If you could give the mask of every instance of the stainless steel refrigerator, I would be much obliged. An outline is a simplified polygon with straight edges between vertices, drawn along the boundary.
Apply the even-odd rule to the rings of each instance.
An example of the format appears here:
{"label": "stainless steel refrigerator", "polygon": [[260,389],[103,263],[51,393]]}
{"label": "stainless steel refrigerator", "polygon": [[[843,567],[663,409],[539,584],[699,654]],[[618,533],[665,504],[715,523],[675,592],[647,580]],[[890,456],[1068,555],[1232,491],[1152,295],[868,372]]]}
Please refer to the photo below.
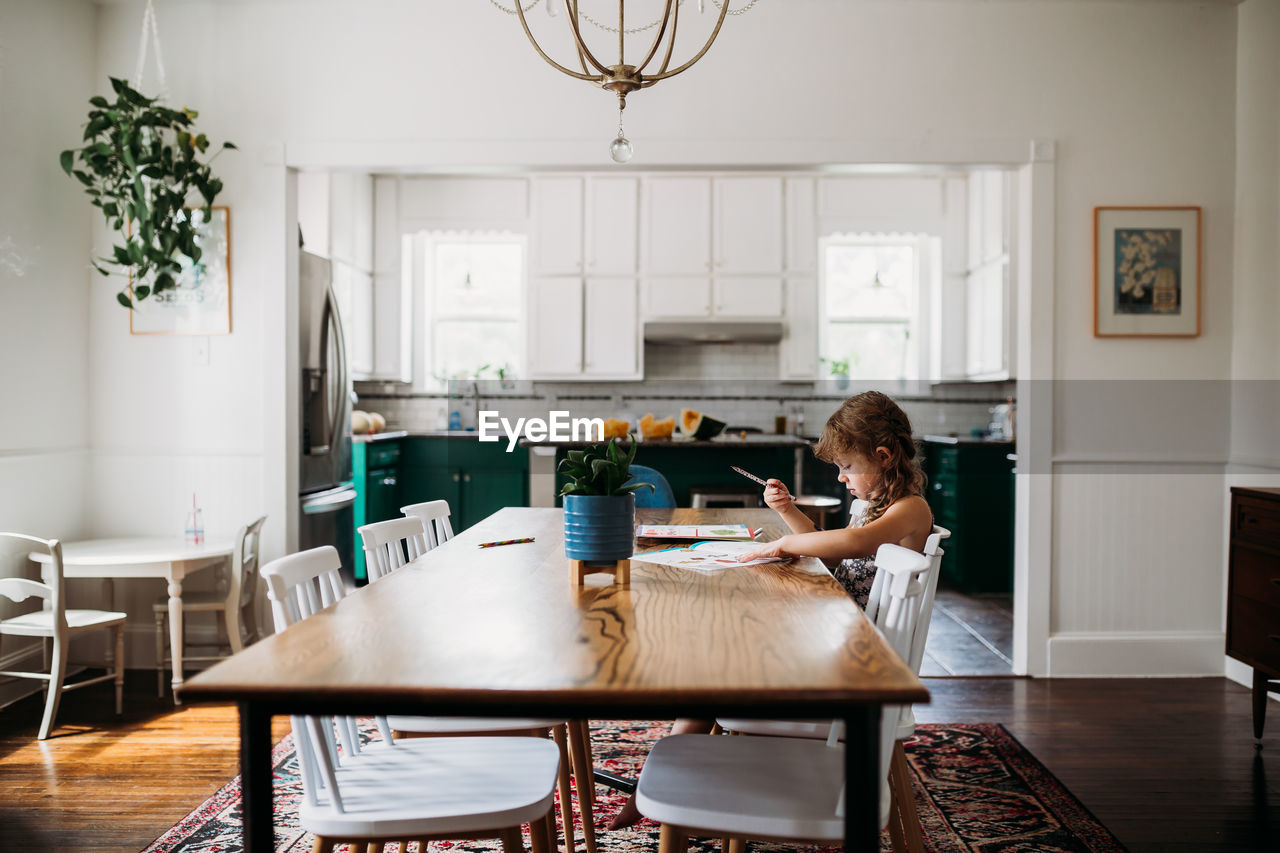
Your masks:
{"label": "stainless steel refrigerator", "polygon": [[299,335],[301,378],[300,387],[299,550],[325,545],[335,546],[341,558],[344,578],[354,584],[354,507],[356,492],[353,484],[350,421],[352,405],[352,387],[344,346],[342,322],[331,284],[331,264],[327,259],[301,251],[299,269]]}

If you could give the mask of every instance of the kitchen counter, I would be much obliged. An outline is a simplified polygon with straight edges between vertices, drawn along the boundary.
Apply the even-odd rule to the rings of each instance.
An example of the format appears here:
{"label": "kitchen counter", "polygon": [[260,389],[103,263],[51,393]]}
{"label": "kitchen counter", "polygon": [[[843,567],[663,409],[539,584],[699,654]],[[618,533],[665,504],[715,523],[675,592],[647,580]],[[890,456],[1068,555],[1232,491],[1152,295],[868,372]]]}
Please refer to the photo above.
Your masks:
{"label": "kitchen counter", "polygon": [[[758,433],[733,434],[720,435],[710,440],[697,440],[679,437],[668,439],[647,439],[639,442],[641,448],[710,450],[715,449],[737,449],[800,448],[809,446],[811,442],[802,437],[786,434]],[[552,441],[548,440],[536,441],[521,439],[518,445],[525,447],[581,448],[600,443],[592,441]]]}
{"label": "kitchen counter", "polygon": [[976,445],[987,446],[1006,445],[1010,447],[1014,445],[1013,441],[1006,439],[948,435],[949,436],[931,435],[923,435],[919,440],[925,442],[950,445]]}
{"label": "kitchen counter", "polygon": [[353,434],[352,439],[353,443],[369,443],[397,439],[407,437],[410,433],[405,430],[392,430],[369,434]]}

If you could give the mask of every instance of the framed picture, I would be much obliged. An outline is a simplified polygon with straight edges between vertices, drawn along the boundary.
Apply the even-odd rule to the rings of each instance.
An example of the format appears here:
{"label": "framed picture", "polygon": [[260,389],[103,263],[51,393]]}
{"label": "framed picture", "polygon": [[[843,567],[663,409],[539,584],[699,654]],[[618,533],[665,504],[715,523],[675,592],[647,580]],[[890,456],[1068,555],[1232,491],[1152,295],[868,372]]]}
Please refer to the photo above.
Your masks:
{"label": "framed picture", "polygon": [[1094,336],[1099,337],[1192,337],[1200,335],[1201,277],[1200,244],[1201,207],[1095,207]]}
{"label": "framed picture", "polygon": [[203,208],[187,208],[198,228],[197,245],[202,249],[200,260],[194,264],[187,258],[182,259],[184,269],[176,282],[176,287],[138,302],[130,313],[130,330],[132,334],[209,335],[230,334],[230,307],[229,209],[225,206],[213,206],[211,220],[205,221]]}

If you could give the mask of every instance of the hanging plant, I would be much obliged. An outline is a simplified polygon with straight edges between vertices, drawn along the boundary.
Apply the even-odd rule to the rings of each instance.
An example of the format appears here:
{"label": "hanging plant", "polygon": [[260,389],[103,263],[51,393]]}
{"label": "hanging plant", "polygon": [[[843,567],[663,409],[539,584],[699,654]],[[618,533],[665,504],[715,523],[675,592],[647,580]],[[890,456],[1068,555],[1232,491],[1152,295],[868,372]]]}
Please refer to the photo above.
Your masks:
{"label": "hanging plant", "polygon": [[224,185],[212,173],[210,162],[224,149],[237,147],[226,141],[208,160],[200,160],[211,145],[204,134],[194,132],[195,109],[171,109],[139,93],[122,79],[109,78],[117,99],[114,103],[101,96],[93,96],[81,148],[61,152],[61,167],[84,185],[93,205],[101,210],[107,224],[123,241],[112,246],[112,254],[93,259],[92,264],[104,277],[114,272],[130,275],[132,283],[117,294],[117,301],[126,308],[134,308],[134,302],[174,289],[184,266],[181,257],[196,265],[202,254],[197,242],[200,221],[186,205],[197,196],[203,201],[203,222],[211,221],[213,201]]}

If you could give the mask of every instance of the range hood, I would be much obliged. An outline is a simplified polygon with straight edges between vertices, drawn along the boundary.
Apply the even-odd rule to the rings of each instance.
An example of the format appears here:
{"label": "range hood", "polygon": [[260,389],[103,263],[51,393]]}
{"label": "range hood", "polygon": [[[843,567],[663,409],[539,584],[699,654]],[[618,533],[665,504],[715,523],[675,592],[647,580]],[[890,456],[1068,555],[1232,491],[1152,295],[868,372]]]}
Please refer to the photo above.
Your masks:
{"label": "range hood", "polygon": [[648,322],[644,324],[644,341],[652,343],[669,344],[744,343],[779,342],[784,330],[782,321],[772,320],[750,321],[732,321],[701,319]]}

